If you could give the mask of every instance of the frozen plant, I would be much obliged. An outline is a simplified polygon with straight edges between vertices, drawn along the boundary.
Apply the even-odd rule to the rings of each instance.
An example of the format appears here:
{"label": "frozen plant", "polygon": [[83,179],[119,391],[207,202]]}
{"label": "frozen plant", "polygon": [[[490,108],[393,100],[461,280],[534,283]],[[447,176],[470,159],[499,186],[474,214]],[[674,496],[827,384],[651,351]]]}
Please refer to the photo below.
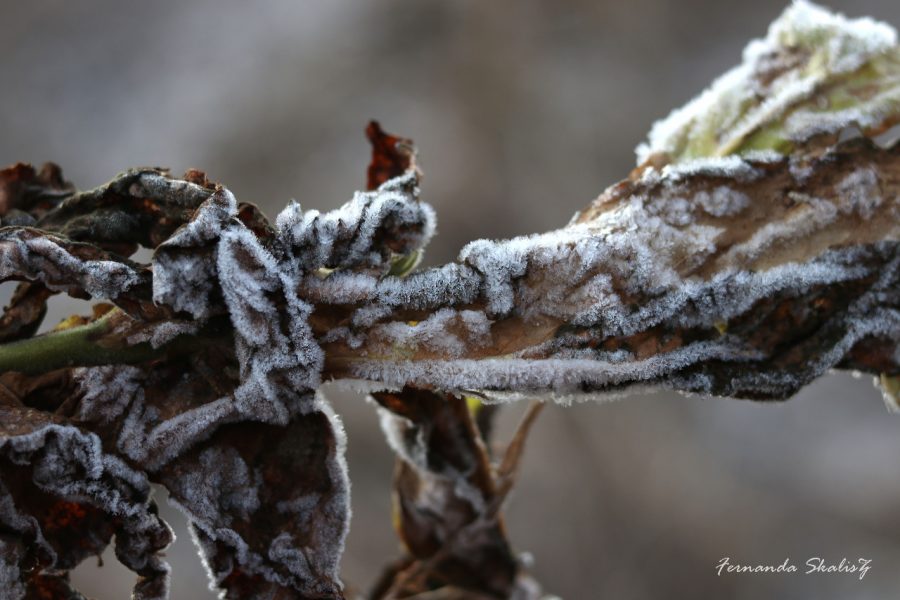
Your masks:
{"label": "frozen plant", "polygon": [[[138,574],[133,597],[145,600],[167,598],[169,568],[161,554],[172,538],[150,498],[150,483],[161,484],[187,516],[214,588],[227,598],[344,598],[338,565],[349,523],[349,487],[341,422],[318,388],[324,380],[339,379],[369,390],[399,464],[395,484],[399,531],[408,555],[388,567],[372,598],[412,597],[433,591],[446,598],[538,598],[541,590],[510,547],[498,518],[512,483],[535,407],[503,456],[491,456],[486,445],[496,401],[538,396],[563,403],[653,385],[698,394],[765,400],[783,400],[831,368],[876,374],[889,406],[896,407],[900,370],[900,147],[879,137],[900,122],[900,54],[894,29],[867,19],[851,20],[797,1],[744,54],[744,62],[656,126],[638,150],[638,167],[558,230],[504,241],[475,240],[449,265],[416,271],[417,262],[435,227],[435,212],[419,199],[419,173],[410,141],[386,134],[373,122],[367,131],[374,148],[368,188],[335,212],[321,213],[292,203],[273,221],[197,170],[178,178],[158,169],[128,170],[98,189],[78,193],[53,164],[39,171],[22,163],[0,171],[0,280],[22,282],[0,320],[0,579],[9,597],[78,598],[66,574],[85,558],[100,553],[115,534],[117,558]],[[49,333],[36,336],[49,296],[60,293],[99,301],[92,316],[70,319]],[[128,259],[138,247],[154,249],[150,265]]]}

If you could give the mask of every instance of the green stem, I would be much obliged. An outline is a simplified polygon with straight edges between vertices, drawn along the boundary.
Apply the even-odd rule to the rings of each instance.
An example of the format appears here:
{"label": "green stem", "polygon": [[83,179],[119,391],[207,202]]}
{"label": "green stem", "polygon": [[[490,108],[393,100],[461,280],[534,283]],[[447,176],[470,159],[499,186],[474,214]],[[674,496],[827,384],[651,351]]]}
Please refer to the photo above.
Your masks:
{"label": "green stem", "polygon": [[39,374],[62,368],[81,366],[93,366],[109,364],[134,364],[168,355],[196,351],[205,344],[225,342],[221,332],[210,331],[200,332],[195,336],[184,335],[156,349],[146,342],[130,345],[120,336],[110,336],[117,316],[121,318],[121,311],[114,310],[99,319],[86,325],[51,332],[21,341],[0,345],[0,372],[16,371],[28,374]]}

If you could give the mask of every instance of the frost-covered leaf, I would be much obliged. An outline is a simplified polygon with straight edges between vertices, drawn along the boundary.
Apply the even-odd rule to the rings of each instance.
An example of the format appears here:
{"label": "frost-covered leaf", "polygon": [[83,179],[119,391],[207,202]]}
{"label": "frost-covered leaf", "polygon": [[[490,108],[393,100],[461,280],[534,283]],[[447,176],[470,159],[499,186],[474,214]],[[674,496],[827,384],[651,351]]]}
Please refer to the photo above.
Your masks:
{"label": "frost-covered leaf", "polygon": [[358,192],[351,201],[334,211],[322,214],[314,210],[303,212],[298,204],[292,203],[278,215],[276,222],[284,251],[292,255],[292,261],[307,273],[320,268],[359,271],[367,268],[380,275],[390,269],[391,258],[416,252],[427,244],[434,232],[435,216],[431,207],[418,201],[418,180],[416,172],[412,170],[386,182],[374,191]]}
{"label": "frost-covered leaf", "polygon": [[73,376],[80,390],[79,399],[70,409],[76,422],[99,433],[105,444],[147,472],[150,480],[165,485],[174,501],[186,514],[209,568],[211,581],[231,598],[247,598],[267,590],[284,598],[341,598],[337,568],[349,517],[348,488],[343,460],[344,442],[340,423],[323,400],[312,400],[299,411],[289,414],[287,425],[269,425],[247,422],[266,415],[243,414],[234,392],[240,387],[234,355],[225,347],[185,361],[157,362],[140,367],[112,366],[76,370]]}
{"label": "frost-covered leaf", "polygon": [[173,178],[164,169],[133,169],[120,174],[110,182],[95,189],[73,194],[40,217],[34,226],[79,241],[87,241],[127,256],[139,245],[149,248],[154,248],[169,237],[180,225],[187,221],[198,206],[212,194],[212,186],[201,172],[190,170],[183,179]]}
{"label": "frost-covered leaf", "polygon": [[[337,568],[349,517],[348,489],[343,461],[343,436],[340,424],[324,401],[310,397],[305,404],[291,404],[283,426],[247,422],[272,419],[269,415],[244,411],[247,400],[235,396],[242,388],[233,349],[219,345],[187,360],[158,361],[140,366],[111,366],[75,370],[74,377],[80,389],[79,401],[72,406],[73,418],[82,426],[98,431],[106,444],[146,471],[151,480],[165,485],[194,528],[199,547],[206,558],[212,580],[232,598],[253,597],[248,590],[277,590],[281,597],[341,597]],[[269,400],[260,397],[254,405],[266,406]]]}
{"label": "frost-covered leaf", "polygon": [[525,599],[536,595],[509,545],[500,519],[496,512],[498,501],[493,473],[484,445],[463,398],[448,394],[406,388],[397,393],[382,392],[371,395],[380,405],[381,425],[399,460],[394,480],[395,526],[411,559],[404,561],[386,575],[373,598],[409,597],[427,591],[450,587],[500,598],[514,597]]}
{"label": "frost-covered leaf", "polygon": [[[831,368],[849,364],[860,344],[882,349],[859,354],[858,369],[895,372],[900,325],[897,264],[900,259],[900,148],[883,149],[862,138],[788,158],[775,155],[710,159],[656,169],[650,166],[612,187],[561,230],[504,241],[479,240],[465,247],[459,263],[398,278],[336,273],[323,280],[307,278],[304,293],[320,305],[351,305],[347,310],[320,324],[331,376],[376,380],[392,386],[432,386],[449,390],[491,390],[511,394],[551,393],[563,399],[586,392],[621,389],[634,384],[651,384],[707,394],[782,399]],[[351,327],[329,327],[334,323],[351,323]]]}
{"label": "frost-covered leaf", "polygon": [[5,393],[0,401],[0,523],[4,532],[0,539],[0,582],[11,600],[35,597],[72,598],[64,575],[87,557],[100,554],[115,534],[116,554],[120,561],[139,575],[133,597],[143,600],[166,598],[168,588],[168,568],[159,554],[172,540],[171,531],[157,516],[155,507],[149,499],[149,484],[145,476],[103,448],[99,438],[62,418],[27,407],[13,397],[9,387],[4,386]]}
{"label": "frost-covered leaf", "polygon": [[34,228],[24,227],[0,227],[0,281],[20,280],[41,282],[47,289],[66,292],[77,297],[114,300],[132,289],[149,282],[147,276],[135,265],[126,260],[108,253],[91,244],[75,242]]}
{"label": "frost-covered leaf", "polygon": [[849,20],[803,0],[795,0],[770,27],[766,38],[751,42],[744,51],[743,63],[722,76],[697,98],[654,125],[647,142],[637,148],[638,163],[662,164],[765,150],[788,153],[798,144],[818,134],[836,134],[846,127],[857,127],[872,136],[900,122],[900,48],[895,30],[888,25],[865,18]]}
{"label": "frost-covered leaf", "polygon": [[296,416],[286,426],[243,423],[221,427],[214,435],[161,469],[158,478],[169,490],[172,498],[189,516],[197,543],[201,547],[211,579],[226,591],[225,598],[277,597],[282,598],[342,598],[338,569],[348,522],[348,483],[343,462],[344,442],[340,422],[322,403],[320,410]]}

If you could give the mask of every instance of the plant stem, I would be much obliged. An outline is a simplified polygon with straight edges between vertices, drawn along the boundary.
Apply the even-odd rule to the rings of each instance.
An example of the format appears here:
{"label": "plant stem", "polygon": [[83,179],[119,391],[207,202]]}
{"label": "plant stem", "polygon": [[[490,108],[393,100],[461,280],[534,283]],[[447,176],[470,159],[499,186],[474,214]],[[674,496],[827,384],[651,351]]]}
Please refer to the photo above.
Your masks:
{"label": "plant stem", "polygon": [[154,351],[149,344],[144,343],[128,347],[113,347],[99,345],[96,341],[111,330],[114,311],[87,325],[52,332],[31,338],[6,344],[0,345],[0,371],[17,371],[29,374],[36,374],[66,367],[95,365],[111,363],[124,363],[139,362],[152,356]]}
{"label": "plant stem", "polygon": [[120,310],[113,310],[97,320],[85,325],[59,331],[54,331],[35,337],[7,344],[0,344],[0,372],[16,371],[28,374],[39,374],[62,368],[80,366],[94,366],[108,364],[135,364],[167,355],[196,351],[207,344],[224,341],[221,332],[203,331],[191,336],[187,335],[180,336],[163,346],[156,348],[146,342],[130,345],[125,341],[126,335],[112,334],[117,320],[125,316]]}

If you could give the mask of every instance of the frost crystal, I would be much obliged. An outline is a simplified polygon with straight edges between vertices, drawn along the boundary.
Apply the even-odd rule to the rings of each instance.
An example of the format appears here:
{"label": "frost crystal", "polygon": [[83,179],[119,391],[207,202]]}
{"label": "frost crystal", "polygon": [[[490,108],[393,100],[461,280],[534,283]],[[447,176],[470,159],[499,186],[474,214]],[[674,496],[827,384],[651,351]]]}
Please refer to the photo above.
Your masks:
{"label": "frost crystal", "polygon": [[856,213],[864,219],[870,219],[882,202],[882,198],[877,174],[872,169],[864,168],[855,171],[845,177],[838,185],[838,190],[841,195],[842,201],[839,206],[840,210],[845,213]]}
{"label": "frost crystal", "polygon": [[[26,515],[25,511],[46,509],[48,501],[55,510],[67,510],[77,502],[100,511],[109,521],[109,531],[116,533],[116,556],[127,566],[141,575],[134,597],[143,600],[162,599],[167,596],[169,567],[158,554],[172,541],[171,532],[159,518],[149,499],[149,484],[144,474],[131,468],[118,458],[104,452],[96,434],[83,432],[75,426],[55,423],[37,416],[22,418],[5,407],[1,411],[5,430],[0,438],[0,470],[4,471],[4,480],[9,481],[7,469],[28,468],[36,490],[28,496],[36,506],[16,506],[5,485],[0,485],[0,521],[4,528],[35,540],[33,547],[50,559],[49,571],[72,568],[88,555],[100,552],[108,541],[92,540],[80,545],[62,545],[44,536],[67,535],[65,529],[44,532],[33,517]],[[0,551],[2,571],[11,575],[21,568],[17,561],[27,557],[15,552]],[[86,509],[75,509],[67,526],[75,526]],[[37,513],[45,524],[50,515]],[[26,485],[25,481],[18,481],[17,486]]]}
{"label": "frost crystal", "polygon": [[[752,41],[744,50],[742,64],[723,75],[698,97],[654,125],[646,142],[636,149],[638,165],[656,155],[665,155],[675,161],[722,155],[737,151],[744,153],[770,144],[780,130],[784,139],[801,141],[820,133],[835,133],[852,123],[865,129],[876,128],[900,107],[900,86],[896,85],[896,72],[890,61],[897,58],[897,33],[892,27],[868,18],[849,20],[803,0],[796,0],[770,27],[765,39]],[[824,84],[841,81],[855,101],[848,104],[844,96],[836,96],[833,105]],[[872,72],[862,72],[868,64]]]}
{"label": "frost crystal", "polygon": [[198,208],[192,220],[181,228],[155,250],[153,258],[153,298],[155,302],[171,306],[174,310],[187,312],[197,319],[208,317],[212,313],[211,300],[217,286],[217,276],[215,260],[216,245],[221,233],[237,212],[237,204],[233,195],[223,188],[208,199]]}
{"label": "frost crystal", "polygon": [[726,186],[718,186],[709,192],[705,191],[701,191],[696,194],[694,200],[701,205],[706,212],[715,217],[726,217],[735,216],[745,209],[749,205],[750,201],[749,197],[745,194],[739,191],[735,191]]}
{"label": "frost crystal", "polygon": [[28,228],[7,227],[0,230],[0,281],[6,281],[14,278],[40,282],[50,289],[78,295],[86,294],[96,299],[116,299],[122,293],[141,281],[141,277],[135,269],[125,264],[112,260],[104,260],[104,253],[92,247],[78,244]]}

